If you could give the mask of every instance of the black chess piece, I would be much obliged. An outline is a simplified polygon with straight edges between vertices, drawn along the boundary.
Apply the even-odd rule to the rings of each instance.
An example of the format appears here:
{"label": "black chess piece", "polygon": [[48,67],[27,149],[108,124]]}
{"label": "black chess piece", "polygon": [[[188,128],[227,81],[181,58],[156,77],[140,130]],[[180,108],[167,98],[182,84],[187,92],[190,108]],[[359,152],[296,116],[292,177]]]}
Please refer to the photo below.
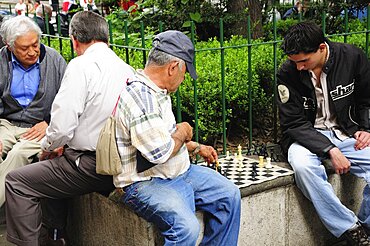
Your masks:
{"label": "black chess piece", "polygon": [[251,152],[251,148],[252,147],[248,146],[246,155],[248,155],[248,156],[252,154]]}
{"label": "black chess piece", "polygon": [[253,155],[258,155],[258,145],[256,144],[252,144],[254,148],[253,149]]}
{"label": "black chess piece", "polygon": [[260,147],[258,155],[260,156],[264,156],[265,159],[267,156],[267,151],[266,144],[262,143]]}
{"label": "black chess piece", "polygon": [[253,180],[253,181],[257,180],[256,175],[257,177],[257,172],[254,170],[252,170],[251,175],[251,180]]}
{"label": "black chess piece", "polygon": [[254,162],[252,164],[252,171],[256,172],[257,168],[257,164],[258,163]]}

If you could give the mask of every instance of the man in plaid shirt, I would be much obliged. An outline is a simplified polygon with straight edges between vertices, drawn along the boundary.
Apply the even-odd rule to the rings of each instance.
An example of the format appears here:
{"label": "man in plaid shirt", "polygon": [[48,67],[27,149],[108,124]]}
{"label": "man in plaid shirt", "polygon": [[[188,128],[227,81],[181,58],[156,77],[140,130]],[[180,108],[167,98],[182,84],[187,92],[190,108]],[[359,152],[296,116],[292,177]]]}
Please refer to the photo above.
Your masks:
{"label": "man in plaid shirt", "polygon": [[195,215],[196,210],[204,211],[206,223],[202,245],[236,245],[238,241],[240,218],[240,191],[232,182],[210,168],[190,164],[189,157],[189,152],[201,155],[207,162],[213,162],[217,160],[217,153],[212,147],[198,144],[192,141],[192,127],[186,122],[176,124],[172,109],[169,93],[175,92],[184,79],[187,70],[194,80],[197,76],[193,65],[194,55],[194,46],[186,35],[178,31],[166,31],[156,36],[144,70],[138,70],[136,76],[128,82],[127,86],[122,92],[117,112],[117,143],[122,162],[122,173],[114,177],[114,184],[123,194],[119,200],[128,205],[140,216],[156,225],[165,239],[165,245],[195,245],[200,231],[200,226]]}

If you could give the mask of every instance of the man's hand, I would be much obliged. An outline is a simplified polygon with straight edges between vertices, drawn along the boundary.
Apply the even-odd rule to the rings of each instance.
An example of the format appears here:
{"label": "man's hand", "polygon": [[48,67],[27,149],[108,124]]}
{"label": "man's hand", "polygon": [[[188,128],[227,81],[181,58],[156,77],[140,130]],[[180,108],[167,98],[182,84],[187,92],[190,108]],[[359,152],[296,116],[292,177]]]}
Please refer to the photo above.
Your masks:
{"label": "man's hand", "polygon": [[181,122],[183,123],[179,123],[175,126],[177,126],[177,131],[179,131],[179,132],[183,138],[185,142],[191,141],[193,134],[192,128],[189,123],[185,122]]}
{"label": "man's hand", "polygon": [[216,151],[213,147],[205,145],[201,145],[200,148],[199,153],[198,153],[208,164],[213,163],[218,159],[218,156]]}
{"label": "man's hand", "polygon": [[369,146],[370,146],[370,133],[365,131],[358,131],[354,134],[354,138],[357,140],[354,147],[357,150],[361,150]]}
{"label": "man's hand", "polygon": [[32,127],[24,134],[23,133],[22,138],[28,140],[32,140],[36,139],[38,141],[42,139],[46,134],[46,129],[48,126],[48,124],[44,121],[41,122],[36,124]]}
{"label": "man's hand", "polygon": [[42,152],[39,159],[40,159],[40,161],[48,159],[53,159],[62,155],[64,151],[64,147],[59,147],[54,150],[50,152],[51,151],[42,151]]}
{"label": "man's hand", "polygon": [[349,161],[337,147],[333,147],[329,152],[329,155],[334,169],[337,174],[343,174],[347,173],[350,169],[351,164]]}

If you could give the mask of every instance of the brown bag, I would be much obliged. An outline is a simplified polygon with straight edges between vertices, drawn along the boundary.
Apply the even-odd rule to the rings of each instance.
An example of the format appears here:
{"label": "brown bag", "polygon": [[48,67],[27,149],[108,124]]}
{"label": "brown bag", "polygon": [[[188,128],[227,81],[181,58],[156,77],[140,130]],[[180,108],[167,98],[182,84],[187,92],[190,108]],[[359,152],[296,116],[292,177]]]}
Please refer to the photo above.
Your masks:
{"label": "brown bag", "polygon": [[96,173],[104,175],[119,175],[122,171],[122,165],[116,142],[116,124],[115,113],[118,102],[120,97],[119,97],[115,106],[113,110],[112,115],[108,118],[100,132],[97,144],[96,151]]}

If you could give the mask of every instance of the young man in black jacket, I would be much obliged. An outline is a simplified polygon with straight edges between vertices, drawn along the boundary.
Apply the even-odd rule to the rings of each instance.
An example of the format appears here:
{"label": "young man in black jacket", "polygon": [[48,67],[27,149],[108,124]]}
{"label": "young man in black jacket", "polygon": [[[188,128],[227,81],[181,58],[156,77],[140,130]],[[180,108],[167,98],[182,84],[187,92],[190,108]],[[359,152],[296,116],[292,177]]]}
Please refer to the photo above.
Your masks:
{"label": "young man in black jacket", "polygon": [[[306,197],[312,201],[320,218],[328,230],[337,237],[345,235],[351,245],[370,245],[366,231],[370,226],[370,135],[369,130],[370,118],[370,66],[369,61],[363,51],[351,45],[331,42],[325,38],[321,29],[313,23],[303,22],[292,27],[285,36],[282,46],[283,51],[288,55],[288,60],[283,64],[278,73],[278,83],[280,119],[283,134],[282,145],[288,156],[288,160],[295,172],[296,183]],[[364,178],[368,185],[364,189],[364,197],[359,214],[357,216],[340,202],[327,180],[325,169],[321,163],[324,158],[329,158],[336,173],[340,175],[349,172],[359,177]]]}

